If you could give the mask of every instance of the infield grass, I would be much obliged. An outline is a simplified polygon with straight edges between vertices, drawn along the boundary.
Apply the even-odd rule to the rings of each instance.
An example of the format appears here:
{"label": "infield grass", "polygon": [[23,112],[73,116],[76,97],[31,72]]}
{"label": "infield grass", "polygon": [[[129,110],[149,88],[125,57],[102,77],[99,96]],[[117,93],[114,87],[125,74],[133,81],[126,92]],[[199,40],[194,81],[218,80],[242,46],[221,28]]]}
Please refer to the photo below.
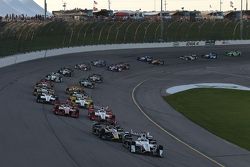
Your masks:
{"label": "infield grass", "polygon": [[250,150],[250,91],[235,90],[223,89],[209,89],[204,88],[200,89],[193,89],[171,95],[164,97],[165,100],[176,110],[197,124],[206,129],[212,133],[222,138],[243,148]]}

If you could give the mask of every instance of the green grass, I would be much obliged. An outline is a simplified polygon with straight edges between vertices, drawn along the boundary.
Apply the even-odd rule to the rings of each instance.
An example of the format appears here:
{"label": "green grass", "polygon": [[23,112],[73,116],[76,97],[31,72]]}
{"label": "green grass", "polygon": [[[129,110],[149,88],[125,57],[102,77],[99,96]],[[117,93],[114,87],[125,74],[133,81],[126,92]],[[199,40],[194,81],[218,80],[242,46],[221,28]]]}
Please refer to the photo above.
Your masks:
{"label": "green grass", "polygon": [[[20,22],[0,23],[0,57],[18,53],[22,53],[39,50],[76,46],[103,44],[124,43],[158,42],[161,36],[160,22],[144,22],[129,21],[125,22],[51,22],[29,23]],[[164,41],[170,42],[171,41],[181,41],[204,40],[212,39],[214,40],[239,39],[240,29],[238,22],[232,22],[224,21],[214,22],[208,21],[192,23],[193,22],[180,22],[177,21],[173,22],[164,22],[163,27],[164,27],[163,36]],[[245,22],[243,35],[244,39],[250,39],[250,22]]]}
{"label": "green grass", "polygon": [[176,110],[197,124],[206,129],[212,133],[233,143],[243,148],[250,150],[250,91],[233,90],[225,89],[193,89],[171,95],[164,97],[165,100]]}

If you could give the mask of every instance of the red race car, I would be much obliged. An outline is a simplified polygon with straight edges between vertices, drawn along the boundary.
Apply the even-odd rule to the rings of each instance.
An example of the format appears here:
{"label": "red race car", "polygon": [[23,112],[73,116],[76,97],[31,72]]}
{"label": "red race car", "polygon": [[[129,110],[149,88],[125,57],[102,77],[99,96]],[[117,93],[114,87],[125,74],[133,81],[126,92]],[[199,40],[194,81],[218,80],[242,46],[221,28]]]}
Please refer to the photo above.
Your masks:
{"label": "red race car", "polygon": [[67,103],[59,103],[55,104],[53,110],[54,114],[63,116],[67,116],[75,118],[78,118],[79,116],[79,111],[78,107],[77,107],[73,104],[69,102],[65,102]]}
{"label": "red race car", "polygon": [[89,107],[88,112],[88,117],[91,121],[92,120],[99,122],[107,122],[112,124],[116,124],[116,122],[115,115],[114,115],[109,107],[106,107],[94,106],[93,105]]}

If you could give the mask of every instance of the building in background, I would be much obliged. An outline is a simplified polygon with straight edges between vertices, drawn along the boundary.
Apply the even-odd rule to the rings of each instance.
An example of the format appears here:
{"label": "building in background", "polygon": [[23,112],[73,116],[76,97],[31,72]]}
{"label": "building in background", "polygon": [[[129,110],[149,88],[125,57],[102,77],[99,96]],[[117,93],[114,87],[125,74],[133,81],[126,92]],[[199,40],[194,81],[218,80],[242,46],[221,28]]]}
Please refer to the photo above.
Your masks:
{"label": "building in background", "polygon": [[83,20],[87,20],[92,19],[94,15],[93,16],[93,11],[92,9],[88,10],[90,9],[75,9],[71,10],[67,10],[53,11],[52,13],[56,20],[60,20],[69,21],[76,20],[78,21]]}

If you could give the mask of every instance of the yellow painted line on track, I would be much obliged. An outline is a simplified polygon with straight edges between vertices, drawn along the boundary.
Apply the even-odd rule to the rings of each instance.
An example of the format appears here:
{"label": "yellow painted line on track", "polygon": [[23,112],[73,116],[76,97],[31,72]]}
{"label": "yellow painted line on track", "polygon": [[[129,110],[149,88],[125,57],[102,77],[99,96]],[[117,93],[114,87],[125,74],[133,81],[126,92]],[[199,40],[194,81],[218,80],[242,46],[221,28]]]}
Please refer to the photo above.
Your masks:
{"label": "yellow painted line on track", "polygon": [[143,110],[138,103],[135,98],[135,92],[137,88],[141,86],[141,85],[147,81],[148,80],[145,80],[141,82],[135,86],[132,92],[132,99],[134,103],[143,115],[151,122],[161,130],[171,137],[175,140],[182,144],[191,150],[195,152],[201,156],[207,159],[213,163],[219,166],[220,167],[225,167],[225,166],[208,156],[198,150],[194,148],[190,145],[180,139],[168,131],[158,124],[147,115]]}

